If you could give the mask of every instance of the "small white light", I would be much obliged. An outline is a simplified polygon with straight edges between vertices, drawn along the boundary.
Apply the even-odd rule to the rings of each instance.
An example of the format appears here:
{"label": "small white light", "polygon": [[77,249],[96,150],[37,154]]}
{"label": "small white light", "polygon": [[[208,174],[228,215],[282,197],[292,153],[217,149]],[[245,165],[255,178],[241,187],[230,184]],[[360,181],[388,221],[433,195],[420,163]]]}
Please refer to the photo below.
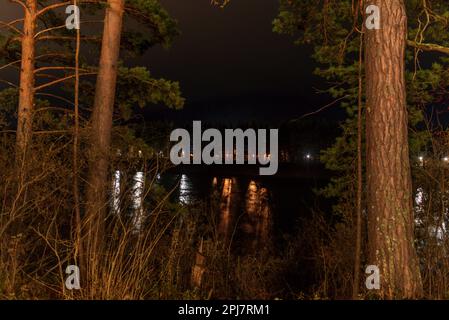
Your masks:
{"label": "small white light", "polygon": [[444,162],[448,162],[449,161],[449,157],[447,156],[446,155],[443,159]]}

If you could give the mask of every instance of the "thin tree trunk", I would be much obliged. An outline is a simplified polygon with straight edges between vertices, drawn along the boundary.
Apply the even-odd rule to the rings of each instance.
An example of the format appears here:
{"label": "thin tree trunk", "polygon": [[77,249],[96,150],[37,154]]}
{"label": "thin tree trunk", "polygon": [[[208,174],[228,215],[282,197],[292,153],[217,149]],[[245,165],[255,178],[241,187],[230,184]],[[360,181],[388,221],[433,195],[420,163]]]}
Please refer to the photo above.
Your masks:
{"label": "thin tree trunk", "polygon": [[404,0],[373,0],[369,3],[380,7],[381,21],[381,30],[367,30],[366,39],[366,94],[367,98],[366,115],[367,164],[367,198],[368,220],[369,264],[379,266],[381,283],[380,295],[385,298],[416,298],[422,296],[422,285],[417,255],[414,246],[414,223],[412,201],[412,189],[408,142],[408,121],[406,105],[405,66],[405,54],[407,30],[407,19]]}
{"label": "thin tree trunk", "polygon": [[86,217],[85,225],[86,229],[89,251],[96,252],[101,249],[101,241],[103,233],[105,214],[107,207],[107,191],[110,184],[108,179],[109,165],[109,155],[111,135],[113,111],[115,96],[117,72],[121,38],[122,20],[124,9],[124,0],[108,0],[108,6],[105,17],[101,52],[94,104],[93,112],[91,122],[91,139],[89,147],[89,166],[87,192]]}
{"label": "thin tree trunk", "polygon": [[16,159],[19,161],[23,161],[25,156],[26,150],[31,140],[32,132],[32,120],[34,109],[34,105],[35,101],[34,96],[34,86],[35,80],[34,76],[35,62],[35,39],[37,4],[37,0],[27,0],[26,3],[27,9],[24,10],[24,20],[22,42],[22,48],[19,97],[18,115],[18,119],[16,141]]}
{"label": "thin tree trunk", "polygon": [[356,225],[355,232],[356,230],[355,241],[354,278],[353,289],[353,299],[358,299],[360,281],[361,257],[361,245],[362,241],[361,237],[362,215],[362,201],[363,183],[362,150],[363,121],[362,116],[363,100],[362,102],[363,92],[363,43],[364,39],[363,34],[360,34],[359,60],[358,99],[357,138],[357,183],[356,216]]}
{"label": "thin tree trunk", "polygon": [[[77,28],[76,33],[75,65],[75,82],[74,105],[74,113],[75,121],[74,125],[73,158],[73,189],[75,206],[75,226],[74,230],[75,236],[75,246],[76,250],[75,257],[78,261],[79,265],[83,267],[83,271],[85,265],[81,237],[81,216],[80,212],[79,189],[79,181],[78,177],[79,171],[78,165],[79,147],[79,65],[80,43],[80,30]],[[74,0],[73,4],[77,7],[77,0]]]}

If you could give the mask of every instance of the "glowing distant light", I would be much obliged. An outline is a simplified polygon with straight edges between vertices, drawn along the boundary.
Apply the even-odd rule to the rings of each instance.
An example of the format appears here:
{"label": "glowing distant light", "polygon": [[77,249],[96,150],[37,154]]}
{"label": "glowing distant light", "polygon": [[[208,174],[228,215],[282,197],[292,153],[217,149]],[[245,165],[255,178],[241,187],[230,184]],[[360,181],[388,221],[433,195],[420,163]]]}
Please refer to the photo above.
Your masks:
{"label": "glowing distant light", "polygon": [[424,165],[424,157],[423,156],[419,156],[418,158],[419,162],[419,166],[423,167]]}
{"label": "glowing distant light", "polygon": [[443,159],[444,162],[449,162],[449,157],[447,156],[446,155]]}
{"label": "glowing distant light", "polygon": [[311,154],[306,154],[306,156],[305,156],[307,160],[311,160],[312,158]]}

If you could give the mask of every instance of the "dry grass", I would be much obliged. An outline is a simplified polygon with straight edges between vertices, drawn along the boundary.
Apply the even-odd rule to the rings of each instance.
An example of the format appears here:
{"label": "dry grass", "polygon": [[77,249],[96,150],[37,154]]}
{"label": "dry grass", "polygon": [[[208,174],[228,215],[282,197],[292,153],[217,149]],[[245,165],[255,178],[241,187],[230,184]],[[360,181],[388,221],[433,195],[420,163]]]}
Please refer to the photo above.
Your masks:
{"label": "dry grass", "polygon": [[[267,257],[247,257],[243,259],[233,256],[229,250],[230,244],[222,241],[214,231],[212,217],[216,208],[203,204],[186,207],[170,202],[171,191],[163,189],[156,181],[157,172],[165,167],[160,161],[143,161],[135,158],[123,159],[112,159],[112,167],[117,166],[123,173],[123,188],[120,193],[120,213],[114,212],[109,203],[104,206],[108,208],[105,224],[105,232],[102,238],[100,251],[85,253],[86,263],[81,272],[81,290],[67,290],[65,284],[67,276],[65,270],[68,265],[80,265],[79,247],[76,241],[74,221],[74,200],[72,195],[71,140],[63,136],[58,139],[42,137],[36,139],[27,159],[17,166],[10,166],[13,161],[12,137],[4,136],[0,159],[0,177],[3,182],[0,194],[2,200],[0,218],[0,299],[183,299],[234,298],[273,298],[268,280],[274,273]],[[146,215],[139,228],[136,227],[133,205],[131,198],[134,191],[130,179],[137,170],[144,170],[145,180],[143,209]],[[201,276],[199,282],[192,279],[199,255],[204,257],[204,264],[200,265]],[[80,166],[86,166],[86,159],[81,159]],[[84,183],[84,177],[81,173],[79,179]],[[145,167],[145,163],[151,163],[150,168]]]}
{"label": "dry grass", "polygon": [[[351,298],[353,274],[354,231],[350,216],[353,212],[352,204],[347,205],[347,216],[337,221],[330,219],[328,214],[318,212],[300,223],[301,227],[296,236],[287,240],[285,250],[270,248],[242,256],[231,254],[231,244],[216,232],[219,205],[196,203],[191,206],[182,206],[170,201],[171,190],[164,190],[156,181],[156,174],[165,168],[163,161],[137,159],[130,157],[125,160],[111,159],[113,167],[121,168],[124,186],[120,193],[120,214],[112,210],[110,203],[104,205],[108,208],[101,251],[88,254],[89,259],[81,274],[81,290],[67,290],[65,286],[66,275],[65,270],[68,265],[80,263],[74,228],[73,171],[71,167],[71,140],[63,135],[59,138],[37,137],[26,161],[15,161],[11,136],[3,135],[0,144],[0,200],[0,299],[249,299],[328,299]],[[447,178],[449,167],[441,164],[441,154],[435,153],[434,160],[430,156],[424,167],[414,167],[414,183],[426,191],[415,216],[421,221],[417,229],[417,245],[426,298],[449,299],[449,240],[446,234],[439,240],[434,231],[445,222],[449,227]],[[145,213],[140,229],[136,228],[131,199],[133,192],[130,181],[136,170],[143,170],[145,177],[143,209]],[[360,298],[370,298],[369,293],[362,289]],[[81,158],[79,167],[84,168],[87,162]],[[82,169],[79,182],[85,183]],[[436,145],[435,150],[444,148]],[[362,288],[364,282],[362,269]]]}

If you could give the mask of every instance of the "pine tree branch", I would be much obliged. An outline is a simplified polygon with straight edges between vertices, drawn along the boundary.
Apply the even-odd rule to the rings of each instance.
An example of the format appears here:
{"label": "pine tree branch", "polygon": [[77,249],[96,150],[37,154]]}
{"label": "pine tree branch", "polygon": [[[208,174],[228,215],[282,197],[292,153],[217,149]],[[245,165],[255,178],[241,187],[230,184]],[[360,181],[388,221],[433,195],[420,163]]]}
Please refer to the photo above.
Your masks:
{"label": "pine tree branch", "polygon": [[67,2],[57,3],[53,4],[45,7],[38,11],[36,15],[39,16],[51,10],[56,9],[62,7],[66,7],[73,3],[70,1],[65,1]]}
{"label": "pine tree branch", "polygon": [[19,86],[9,81],[2,79],[0,79],[0,82],[3,83],[4,83],[10,86],[15,88],[19,88]]}
{"label": "pine tree branch", "polygon": [[[38,73],[47,70],[76,70],[76,68],[74,67],[69,67],[55,66],[52,66],[48,67],[43,67],[36,69],[35,69],[34,73]],[[81,69],[79,70],[86,71],[90,71],[86,69]]]}
{"label": "pine tree branch", "polygon": [[[35,41],[51,40],[72,41],[76,41],[76,37],[70,36],[41,36],[35,39],[37,40]],[[81,37],[82,40],[91,41],[99,41],[100,39],[99,37],[91,36]]]}
{"label": "pine tree branch", "polygon": [[[64,1],[66,2],[51,4],[53,5],[49,5],[43,8],[39,11],[37,12],[37,16],[40,16],[49,11],[55,9],[62,7],[65,7],[72,4],[73,1]],[[98,4],[103,3],[107,3],[106,1],[96,0],[81,0],[83,1],[79,1],[78,4],[79,5],[90,3]]]}
{"label": "pine tree branch", "polygon": [[12,66],[21,62],[21,60],[17,60],[15,61],[14,61],[0,67],[0,71],[1,70],[8,67]]}
{"label": "pine tree branch", "polygon": [[36,33],[34,36],[36,38],[42,34],[48,32],[55,30],[62,29],[66,28],[66,25],[61,25],[59,26],[53,27],[42,30]]}
{"label": "pine tree branch", "polygon": [[66,58],[74,56],[72,55],[74,54],[60,53],[47,53],[35,57],[36,60],[43,59],[41,58],[58,57],[62,57]]}
{"label": "pine tree branch", "polygon": [[418,43],[414,41],[408,40],[407,43],[408,46],[424,51],[435,52],[443,53],[449,55],[449,47],[445,47],[440,45],[428,43]]}
{"label": "pine tree branch", "polygon": [[[35,91],[38,91],[42,89],[59,83],[75,78],[75,75],[72,75],[65,77],[39,86],[35,88]],[[91,73],[86,73],[80,74],[80,76],[95,75],[98,73],[94,72],[89,72]]]}
{"label": "pine tree branch", "polygon": [[5,27],[12,30],[17,33],[22,34],[23,34],[23,32],[17,28],[13,26],[13,23],[11,22],[7,23],[2,21],[0,21],[0,25],[1,27]]}
{"label": "pine tree branch", "polygon": [[[35,34],[35,38],[36,38],[42,34],[45,33],[55,30],[67,28],[66,27],[65,23],[64,25],[62,25],[45,29],[40,31]],[[102,23],[105,21],[101,20],[88,20],[86,21],[80,21],[80,24],[95,23]],[[76,40],[76,37],[75,38]]]}

